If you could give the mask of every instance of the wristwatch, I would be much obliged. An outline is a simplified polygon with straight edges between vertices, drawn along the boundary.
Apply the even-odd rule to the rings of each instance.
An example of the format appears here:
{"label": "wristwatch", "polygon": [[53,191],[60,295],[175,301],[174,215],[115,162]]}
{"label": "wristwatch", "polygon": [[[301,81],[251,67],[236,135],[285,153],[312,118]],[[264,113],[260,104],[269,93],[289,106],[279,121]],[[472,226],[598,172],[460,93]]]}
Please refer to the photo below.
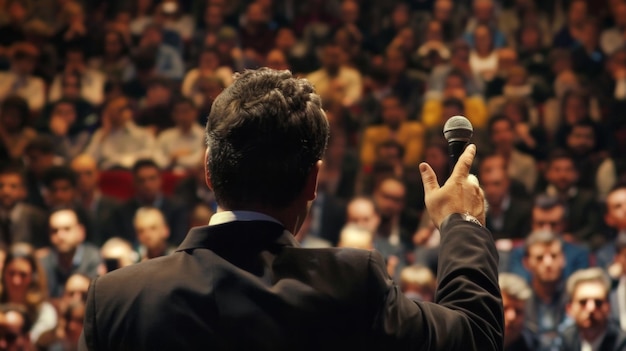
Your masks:
{"label": "wristwatch", "polygon": [[442,230],[452,221],[461,220],[469,222],[476,224],[481,227],[483,227],[483,225],[477,218],[473,216],[468,213],[453,213],[444,219],[440,226],[440,230]]}

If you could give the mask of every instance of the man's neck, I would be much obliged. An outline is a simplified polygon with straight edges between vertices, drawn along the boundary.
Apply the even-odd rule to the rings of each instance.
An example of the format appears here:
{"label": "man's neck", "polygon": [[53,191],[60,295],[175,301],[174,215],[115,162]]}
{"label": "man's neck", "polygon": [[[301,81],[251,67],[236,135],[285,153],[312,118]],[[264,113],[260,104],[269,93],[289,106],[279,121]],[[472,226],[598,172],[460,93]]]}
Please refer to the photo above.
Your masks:
{"label": "man's neck", "polygon": [[79,194],[79,199],[82,205],[87,208],[87,207],[91,207],[93,203],[97,198],[99,194],[99,192],[96,188],[92,190],[87,192],[83,192]]}
{"label": "man's neck", "polygon": [[582,329],[584,328],[579,328],[579,332],[582,338],[586,341],[590,343],[593,343],[597,341],[600,336],[601,338],[606,331],[606,323],[605,325],[588,328]]}

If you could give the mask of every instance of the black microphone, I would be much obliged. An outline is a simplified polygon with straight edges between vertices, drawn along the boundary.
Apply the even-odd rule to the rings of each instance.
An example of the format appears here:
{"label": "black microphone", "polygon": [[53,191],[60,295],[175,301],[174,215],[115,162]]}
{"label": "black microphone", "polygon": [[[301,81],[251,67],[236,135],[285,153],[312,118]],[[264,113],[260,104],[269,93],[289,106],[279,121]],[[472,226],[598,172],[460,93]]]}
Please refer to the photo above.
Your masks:
{"label": "black microphone", "polygon": [[451,169],[452,170],[456,164],[460,156],[468,144],[473,134],[473,128],[471,123],[466,117],[460,116],[453,116],[448,119],[443,128],[443,132],[444,136],[448,142],[448,150],[450,159]]}

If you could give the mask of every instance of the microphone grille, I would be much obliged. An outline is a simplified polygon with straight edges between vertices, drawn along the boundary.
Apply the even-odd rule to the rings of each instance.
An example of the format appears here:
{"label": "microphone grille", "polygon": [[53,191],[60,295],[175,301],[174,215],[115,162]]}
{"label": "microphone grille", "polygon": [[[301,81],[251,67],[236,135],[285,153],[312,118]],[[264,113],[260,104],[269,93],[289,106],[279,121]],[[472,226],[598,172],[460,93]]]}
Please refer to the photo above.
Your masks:
{"label": "microphone grille", "polygon": [[466,117],[457,115],[449,118],[446,122],[443,129],[443,133],[447,141],[459,140],[460,139],[469,141],[473,133],[473,127],[470,121]]}

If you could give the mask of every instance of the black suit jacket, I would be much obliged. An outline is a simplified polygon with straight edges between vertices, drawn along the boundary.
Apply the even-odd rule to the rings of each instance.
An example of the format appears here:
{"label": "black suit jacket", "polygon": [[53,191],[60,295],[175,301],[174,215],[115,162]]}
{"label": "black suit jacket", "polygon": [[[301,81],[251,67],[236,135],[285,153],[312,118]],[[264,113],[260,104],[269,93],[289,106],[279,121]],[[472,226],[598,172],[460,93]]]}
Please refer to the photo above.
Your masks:
{"label": "black suit jacket", "polygon": [[[606,351],[622,351],[626,350],[626,333],[624,333],[616,323],[608,323],[607,332],[600,346],[599,350]],[[581,348],[581,339],[579,335],[577,327],[574,325],[568,328],[562,333],[561,351],[580,350]]]}
{"label": "black suit jacket", "polygon": [[442,232],[439,286],[436,297],[438,304],[410,301],[388,277],[382,257],[377,252],[352,249],[303,249],[281,225],[264,221],[235,222],[192,229],[176,253],[117,270],[94,280],[89,291],[84,329],[79,345],[80,350],[379,350],[500,350],[502,346],[503,322],[501,301],[497,280],[497,254],[489,231],[471,223],[455,218]]}

